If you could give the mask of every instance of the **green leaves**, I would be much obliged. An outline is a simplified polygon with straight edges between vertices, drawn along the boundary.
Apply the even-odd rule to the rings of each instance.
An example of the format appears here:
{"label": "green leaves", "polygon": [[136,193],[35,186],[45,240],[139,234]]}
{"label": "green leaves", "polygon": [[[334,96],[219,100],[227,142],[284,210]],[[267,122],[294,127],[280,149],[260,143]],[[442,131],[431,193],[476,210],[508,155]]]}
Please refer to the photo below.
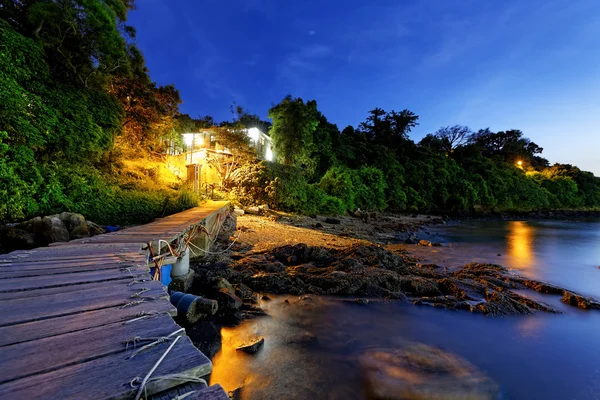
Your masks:
{"label": "green leaves", "polygon": [[308,169],[314,168],[314,161],[310,156],[314,149],[313,134],[319,123],[316,101],[309,101],[306,103],[300,98],[293,98],[288,95],[282,102],[270,109],[268,116],[272,119],[273,123],[269,132],[273,142],[275,154],[280,162],[288,165],[293,164]]}

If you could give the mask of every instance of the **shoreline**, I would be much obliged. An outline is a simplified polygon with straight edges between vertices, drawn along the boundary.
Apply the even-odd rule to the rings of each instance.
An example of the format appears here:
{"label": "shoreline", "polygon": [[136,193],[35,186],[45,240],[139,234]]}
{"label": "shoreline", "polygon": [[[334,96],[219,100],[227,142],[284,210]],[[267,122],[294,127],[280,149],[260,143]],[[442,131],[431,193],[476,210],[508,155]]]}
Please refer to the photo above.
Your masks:
{"label": "shoreline", "polygon": [[[211,298],[226,297],[222,301],[225,307],[216,318],[234,325],[245,319],[262,315],[262,310],[255,308],[258,298],[264,294],[315,295],[329,295],[355,298],[359,304],[366,298],[377,298],[398,300],[410,303],[495,316],[533,314],[537,312],[562,314],[562,310],[540,299],[536,292],[544,295],[559,295],[562,303],[585,309],[600,308],[600,302],[556,285],[530,278],[485,259],[465,258],[451,265],[426,259],[432,254],[441,254],[452,262],[452,253],[462,252],[461,256],[466,257],[464,250],[423,239],[423,234],[413,240],[409,236],[424,231],[428,233],[426,227],[446,223],[440,218],[421,216],[411,217],[383,214],[366,221],[353,217],[343,217],[327,223],[322,217],[308,217],[285,214],[267,216],[246,215],[238,217],[237,240],[228,251],[216,253],[193,265],[196,276],[191,293]],[[399,244],[407,235],[412,242],[419,240],[418,245]]]}

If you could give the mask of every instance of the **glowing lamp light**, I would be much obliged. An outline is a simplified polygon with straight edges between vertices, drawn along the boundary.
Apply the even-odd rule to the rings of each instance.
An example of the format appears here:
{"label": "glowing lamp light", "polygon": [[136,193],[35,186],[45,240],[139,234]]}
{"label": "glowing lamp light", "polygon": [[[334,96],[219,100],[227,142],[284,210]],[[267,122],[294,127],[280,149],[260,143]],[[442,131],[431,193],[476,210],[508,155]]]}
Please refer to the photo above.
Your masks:
{"label": "glowing lamp light", "polygon": [[248,129],[248,135],[251,140],[255,142],[257,142],[259,138],[259,132],[258,128],[254,127]]}
{"label": "glowing lamp light", "polygon": [[517,165],[520,167],[524,166],[523,165],[523,161],[519,160],[518,162],[517,160]]}
{"label": "glowing lamp light", "polygon": [[268,161],[272,161],[273,159],[273,153],[271,148],[269,147],[268,146],[266,153],[266,160]]}
{"label": "glowing lamp light", "polygon": [[194,134],[190,133],[186,133],[182,135],[183,137],[184,142],[186,145],[187,146],[191,146],[193,142],[194,138]]}

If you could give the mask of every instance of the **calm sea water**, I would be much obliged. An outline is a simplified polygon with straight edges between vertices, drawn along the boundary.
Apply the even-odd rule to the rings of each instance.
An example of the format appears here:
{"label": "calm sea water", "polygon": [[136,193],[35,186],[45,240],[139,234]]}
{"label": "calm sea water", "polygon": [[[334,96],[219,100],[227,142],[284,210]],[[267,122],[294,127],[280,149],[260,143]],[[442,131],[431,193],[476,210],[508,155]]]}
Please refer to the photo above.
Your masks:
{"label": "calm sea water", "polygon": [[[365,306],[343,303],[339,299],[315,297],[310,300],[302,300],[295,297],[279,297],[261,304],[271,316],[244,322],[240,327],[222,329],[223,348],[215,357],[211,383],[220,383],[229,391],[243,385],[243,399],[363,399],[361,375],[356,359],[366,349],[395,347],[407,341],[417,341],[437,346],[460,355],[489,375],[502,387],[503,399],[600,399],[600,311],[584,311],[561,305],[557,297],[543,296],[544,300],[564,310],[566,314],[500,318],[490,318],[465,312],[454,312],[391,302],[373,303]],[[533,278],[549,281],[585,294],[600,297],[600,221],[546,221],[470,222],[455,226],[429,229],[438,241],[454,244],[450,253],[452,260],[469,258],[503,264]],[[265,347],[254,356],[234,351],[235,347],[257,334],[266,338]],[[289,298],[292,304],[283,304],[284,298]]]}

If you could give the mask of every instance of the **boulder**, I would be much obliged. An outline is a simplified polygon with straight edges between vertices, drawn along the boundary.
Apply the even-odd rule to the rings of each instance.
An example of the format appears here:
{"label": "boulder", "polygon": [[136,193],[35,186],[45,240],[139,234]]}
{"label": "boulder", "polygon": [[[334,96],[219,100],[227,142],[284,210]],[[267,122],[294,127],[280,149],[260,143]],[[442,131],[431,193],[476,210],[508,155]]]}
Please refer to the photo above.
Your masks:
{"label": "boulder", "polygon": [[235,208],[233,212],[236,216],[241,216],[245,214],[245,211],[244,210],[239,208]]}
{"label": "boulder", "polygon": [[258,215],[262,212],[261,211],[259,207],[248,207],[244,210],[245,212],[245,213],[253,215]]}
{"label": "boulder", "polygon": [[341,220],[335,218],[327,217],[324,222],[330,224],[340,224],[341,222]]}
{"label": "boulder", "polygon": [[225,289],[220,289],[216,295],[216,299],[218,303],[220,310],[236,310],[240,308],[243,302],[239,297]]}
{"label": "boulder", "polygon": [[583,309],[600,309],[600,302],[592,298],[586,298],[578,294],[565,290],[561,300],[563,303],[571,305]]}
{"label": "boulder", "polygon": [[250,354],[254,354],[260,350],[264,343],[264,339],[263,337],[259,337],[244,344],[240,346],[235,350],[240,351],[242,351]]}
{"label": "boulder", "polygon": [[207,321],[200,321],[190,328],[186,329],[186,332],[196,347],[209,358],[212,359],[221,349],[221,336],[220,329],[214,323]]}
{"label": "boulder", "polygon": [[106,230],[101,226],[95,223],[90,221],[86,221],[86,222],[90,236],[93,236],[102,234],[106,233]]}
{"label": "boulder", "polygon": [[83,215],[75,213],[63,212],[64,213],[58,214],[58,218],[63,222],[69,233],[70,239],[76,239],[85,237],[89,237],[89,228]]}
{"label": "boulder", "polygon": [[232,284],[228,282],[225,278],[218,278],[215,283],[214,282],[213,288],[216,292],[222,289],[226,289],[227,291],[231,293],[235,293],[235,290]]}
{"label": "boulder", "polygon": [[25,229],[20,228],[16,226],[8,226],[4,227],[0,227],[0,253],[10,252],[16,249],[31,249],[37,247],[36,236],[35,234]]}
{"label": "boulder", "polygon": [[241,284],[232,285],[234,286],[234,292],[242,301],[252,303],[256,303],[258,300],[258,295],[250,289],[247,285]]}
{"label": "boulder", "polygon": [[417,244],[420,246],[430,246],[430,242],[426,240],[420,240]]}
{"label": "boulder", "polygon": [[65,242],[69,241],[69,232],[67,228],[61,219],[56,215],[51,216],[47,216],[42,218],[42,222],[44,229],[42,234],[46,244],[57,242]]}
{"label": "boulder", "polygon": [[499,393],[498,385],[468,362],[458,356],[424,344],[413,344],[402,349],[389,349],[371,350],[360,356],[360,363],[365,381],[368,399],[404,400],[408,399],[415,400],[420,399],[439,400],[462,399],[481,400],[496,399]]}

